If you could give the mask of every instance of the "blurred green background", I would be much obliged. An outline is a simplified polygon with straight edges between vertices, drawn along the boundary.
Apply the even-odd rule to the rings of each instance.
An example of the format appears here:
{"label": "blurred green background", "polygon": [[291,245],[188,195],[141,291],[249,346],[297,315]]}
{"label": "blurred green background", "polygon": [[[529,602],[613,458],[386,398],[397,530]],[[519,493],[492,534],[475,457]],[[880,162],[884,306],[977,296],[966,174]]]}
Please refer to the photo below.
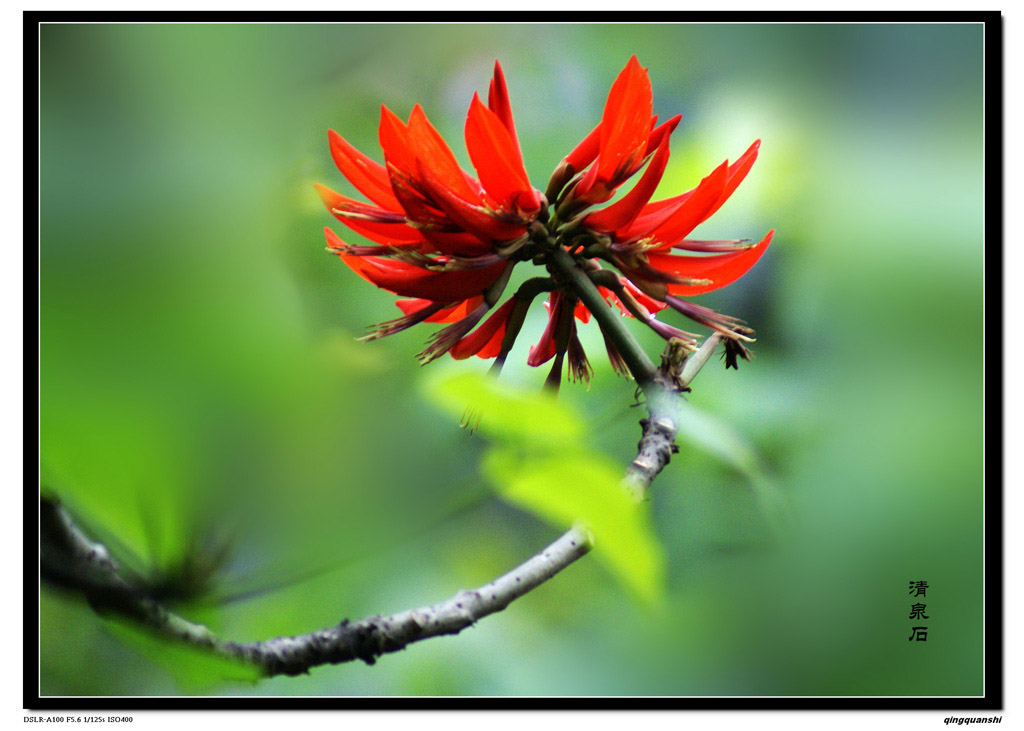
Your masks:
{"label": "blurred green background", "polygon": [[[611,81],[633,52],[650,69],[656,113],[684,114],[660,194],[676,194],[762,137],[761,158],[731,201],[697,232],[704,238],[777,236],[764,258],[741,282],[696,300],[747,320],[758,332],[754,362],[727,373],[717,362],[700,374],[690,400],[700,418],[684,429],[681,452],[654,485],[651,512],[667,557],[667,597],[660,611],[639,603],[594,556],[459,637],[429,640],[378,662],[317,669],[308,677],[195,687],[115,633],[80,602],[45,589],[41,597],[41,692],[45,695],[135,694],[840,695],[973,695],[982,693],[982,210],[982,29],[980,25],[143,25],[44,25],[41,34],[41,425],[43,482],[141,576],[190,576],[198,595],[180,611],[237,640],[303,632],[351,618],[435,602],[506,571],[558,535],[553,527],[493,496],[478,472],[487,437],[470,436],[426,398],[423,382],[442,373],[485,370],[483,361],[415,363],[430,325],[362,346],[354,341],[366,325],[397,315],[392,296],[368,286],[325,252],[322,227],[344,228],[321,207],[314,181],[353,194],[330,160],[325,132],[332,127],[377,160],[376,129],[381,102],[404,116],[420,102],[468,169],[460,132],[472,93],[485,91],[495,57],[505,66],[527,169],[540,189],[561,157],[598,121]],[[590,387],[566,383],[560,397],[592,425],[592,446],[625,466],[639,437],[632,385],[612,374],[593,323],[582,334],[596,372]],[[546,371],[524,365],[546,319],[535,309],[502,377],[528,391],[539,389]],[[907,595],[910,580],[929,581],[926,601]],[[912,602],[927,601],[927,623],[908,619]],[[907,642],[913,625],[929,626],[928,642]],[[634,326],[653,357],[662,345]],[[215,564],[208,582],[196,580],[203,563]]]}

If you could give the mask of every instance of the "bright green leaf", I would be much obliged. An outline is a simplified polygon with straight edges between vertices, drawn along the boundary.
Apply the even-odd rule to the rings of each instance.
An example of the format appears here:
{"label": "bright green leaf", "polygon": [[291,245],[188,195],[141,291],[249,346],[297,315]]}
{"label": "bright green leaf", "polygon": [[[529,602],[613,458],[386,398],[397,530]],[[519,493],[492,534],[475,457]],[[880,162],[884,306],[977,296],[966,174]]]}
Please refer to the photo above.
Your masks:
{"label": "bright green leaf", "polygon": [[521,444],[545,445],[550,444],[575,444],[582,440],[584,429],[583,423],[577,415],[545,393],[525,394],[506,385],[491,377],[477,373],[467,373],[428,382],[428,397],[457,419],[461,419],[489,436]]}
{"label": "bright green leaf", "polygon": [[559,528],[566,528],[579,521],[593,534],[595,553],[636,596],[649,603],[657,603],[664,594],[664,555],[651,524],[646,504],[636,504],[622,484],[622,468],[597,454],[580,450],[564,451],[544,457],[523,460],[508,449],[494,449],[484,458],[483,473],[507,500],[536,514]]}

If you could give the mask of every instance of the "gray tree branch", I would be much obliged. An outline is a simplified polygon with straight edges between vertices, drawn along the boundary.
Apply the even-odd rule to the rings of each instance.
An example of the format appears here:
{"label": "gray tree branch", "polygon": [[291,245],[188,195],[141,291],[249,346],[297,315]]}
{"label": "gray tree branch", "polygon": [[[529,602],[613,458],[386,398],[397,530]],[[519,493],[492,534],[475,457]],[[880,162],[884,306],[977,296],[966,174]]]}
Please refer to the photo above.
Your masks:
{"label": "gray tree branch", "polygon": [[722,340],[721,334],[712,333],[696,352],[677,363],[673,361],[672,346],[667,347],[660,366],[652,378],[653,386],[645,389],[649,417],[641,420],[642,432],[637,455],[627,470],[625,483],[637,499],[644,499],[647,491],[654,479],[669,462],[672,454],[678,451],[675,440],[680,424],[682,403],[679,394],[688,389],[689,384],[706,364]]}
{"label": "gray tree branch", "polygon": [[[187,621],[147,595],[126,579],[105,547],[89,539],[56,500],[41,498],[41,577],[65,589],[82,594],[98,613],[114,613],[136,620],[161,635],[207,649],[221,656],[253,663],[267,676],[302,674],[317,666],[360,660],[372,665],[380,655],[403,649],[411,643],[438,636],[456,634],[487,616],[501,611],[514,601],[552,578],[588,552],[591,546],[587,532],[580,526],[571,529],[539,553],[497,579],[476,589],[462,591],[446,601],[389,615],[374,616],[301,635],[241,643],[222,640],[205,627]],[[679,363],[666,356],[644,391],[649,417],[642,421],[643,431],[636,458],[627,471],[625,482],[639,500],[676,450],[674,439],[679,427],[679,397],[704,365],[720,342],[713,334],[697,352]]]}

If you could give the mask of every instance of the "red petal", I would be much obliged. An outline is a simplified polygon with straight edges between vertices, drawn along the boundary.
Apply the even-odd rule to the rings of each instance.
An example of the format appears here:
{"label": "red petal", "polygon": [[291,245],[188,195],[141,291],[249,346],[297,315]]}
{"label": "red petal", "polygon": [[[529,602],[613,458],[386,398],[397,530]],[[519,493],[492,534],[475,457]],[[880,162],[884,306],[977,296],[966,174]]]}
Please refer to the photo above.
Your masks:
{"label": "red petal", "polygon": [[380,206],[393,210],[400,210],[400,206],[391,189],[390,181],[384,166],[371,159],[352,146],[334,130],[329,130],[329,143],[332,156],[340,171],[358,190]]}
{"label": "red petal", "polygon": [[318,183],[313,184],[322,200],[329,210],[336,215],[335,210],[339,209],[343,212],[353,213],[359,216],[372,218],[375,223],[402,223],[406,220],[404,212],[390,210],[350,198],[339,193]]}
{"label": "red petal", "polygon": [[668,138],[678,125],[683,115],[677,115],[672,118],[661,125],[652,130],[649,137],[647,147],[648,152],[653,149],[657,149],[663,141]]}
{"label": "red petal", "polygon": [[440,272],[429,271],[406,263],[374,257],[361,257],[342,254],[341,259],[361,276],[381,288],[402,296],[422,298],[440,302],[466,299],[480,293],[495,281],[507,265],[504,261],[479,270]]}
{"label": "red petal", "polygon": [[489,359],[498,356],[501,351],[502,344],[507,330],[508,322],[508,318],[506,318],[488,341],[476,353],[477,357],[484,359]]}
{"label": "red petal", "polygon": [[501,206],[509,211],[523,210],[533,212],[539,209],[540,202],[528,179],[517,144],[499,117],[483,105],[478,96],[474,95],[467,118],[465,130],[467,148],[473,164],[487,193]]}
{"label": "red petal", "polygon": [[[325,205],[335,217],[355,232],[373,241],[383,244],[403,244],[422,243],[423,239],[417,230],[403,223],[398,223],[367,221],[338,214],[334,211],[354,204],[360,206],[371,212],[373,208],[342,195],[320,184],[313,184]],[[379,209],[382,213],[391,213],[383,209]]]}
{"label": "red petal", "polygon": [[536,367],[551,359],[555,355],[556,347],[554,331],[561,312],[562,300],[559,291],[553,291],[549,297],[550,306],[548,311],[549,319],[540,339],[536,345],[530,348],[527,364],[532,367]]}
{"label": "red petal", "polygon": [[[378,137],[388,166],[397,170],[410,179],[414,178],[416,169],[415,162],[415,155],[412,149],[408,129],[404,122],[382,104]],[[392,179],[392,188],[394,183],[393,175],[389,174]],[[397,197],[398,191],[393,191]]]}
{"label": "red petal", "polygon": [[469,176],[461,168],[451,150],[437,131],[430,123],[419,104],[413,107],[408,127],[410,143],[420,164],[420,169],[426,169],[446,187],[462,198],[473,203],[482,202],[477,188],[468,181]]}
{"label": "red petal", "polygon": [[602,286],[598,286],[599,292],[605,300],[610,302],[619,308],[622,314],[628,316],[632,317],[619,297],[612,291]]}
{"label": "red petal", "polygon": [[742,251],[719,255],[703,257],[653,253],[648,255],[649,264],[661,271],[693,278],[713,280],[711,284],[700,286],[668,284],[669,293],[677,295],[696,295],[716,290],[730,284],[740,278],[757,262],[769,245],[774,234],[772,229],[762,241],[752,248]]}
{"label": "red petal", "polygon": [[498,354],[507,323],[517,299],[512,297],[471,333],[463,338],[454,346],[449,351],[453,358],[460,360],[475,355],[485,358],[493,357]]}
{"label": "red petal", "polygon": [[642,234],[641,238],[651,236],[665,248],[681,240],[706,218],[708,212],[718,201],[725,184],[727,175],[727,166],[724,162],[709,175],[691,192],[678,197],[675,205],[662,210],[642,224],[640,215],[630,227],[631,231],[641,226],[649,226],[651,222],[661,217],[662,221]]}
{"label": "red petal", "polygon": [[389,163],[389,172],[392,177],[393,189],[403,208],[409,221],[418,225],[422,228],[429,228],[453,229],[458,228],[449,218],[422,190],[422,182],[412,180],[411,176],[415,174],[415,159],[413,173],[407,173],[400,171]]}
{"label": "red petal", "polygon": [[348,219],[335,215],[339,220],[353,231],[362,236],[381,245],[392,245],[398,247],[407,248],[411,247],[424,249],[429,251],[434,249],[425,243],[416,230],[403,224],[382,224]]}
{"label": "red petal", "polygon": [[[325,227],[324,231],[328,246],[332,249],[339,249],[348,245],[330,229]],[[361,277],[367,281],[375,284],[376,283],[365,274],[363,268],[349,264],[350,267]],[[345,255],[339,253],[340,258],[345,259]],[[350,257],[354,259],[359,257]]]}
{"label": "red petal", "polygon": [[649,203],[643,207],[628,229],[621,230],[616,232],[616,237],[624,240],[629,237],[640,237],[640,234],[650,231],[665,220],[674,210],[693,194],[693,189],[677,196]]}
{"label": "red petal", "polygon": [[[405,262],[373,256],[359,256],[340,253],[340,258],[361,277],[381,288],[402,296],[428,299],[437,302],[450,302],[468,299],[481,293],[501,275],[508,264],[505,260],[481,269],[441,272],[426,270]],[[328,243],[336,246],[342,241],[327,228]]]}
{"label": "red petal", "polygon": [[426,229],[419,229],[424,238],[441,254],[472,257],[493,253],[493,247],[490,243],[483,241],[477,236],[465,231],[443,231]]}
{"label": "red petal", "polygon": [[583,176],[573,190],[573,197],[591,204],[601,203],[611,198],[614,194],[615,186],[599,179],[599,164],[591,167]]}
{"label": "red petal", "polygon": [[761,141],[757,139],[740,158],[728,168],[727,179],[724,189],[718,201],[706,215],[704,221],[715,213],[733,193],[748,173],[757,157]]}
{"label": "red petal", "polygon": [[600,151],[598,159],[599,177],[602,181],[612,181],[621,176],[630,174],[626,170],[635,170],[645,151],[650,131],[650,121],[652,113],[652,91],[649,76],[634,54],[612,85],[602,117]]}
{"label": "red petal", "polygon": [[497,115],[513,139],[516,143],[518,152],[518,143],[505,76],[499,62],[495,60],[494,73],[489,86],[488,103],[488,108]]}
{"label": "red petal", "polygon": [[[668,306],[664,303],[656,300],[644,293],[628,280],[624,276],[619,278],[627,290],[637,302],[641,306],[651,313],[656,313]],[[634,316],[618,296],[613,292],[603,287],[598,288],[604,298],[619,308],[622,314],[632,318]]]}
{"label": "red petal", "polygon": [[565,161],[571,165],[576,172],[580,172],[593,162],[597,157],[600,147],[602,125],[599,124],[566,156]]}
{"label": "red petal", "polygon": [[523,234],[526,230],[524,226],[504,223],[491,214],[483,206],[465,199],[434,176],[433,172],[420,164],[419,171],[420,181],[426,191],[451,219],[461,227],[478,236],[484,241],[509,241]]}
{"label": "red petal", "polygon": [[[706,184],[711,185],[710,179],[714,177],[722,167],[726,167],[724,184],[718,198],[701,217],[700,222],[708,219],[728,198],[745,177],[757,156],[760,142],[758,139],[733,165],[723,164],[704,180],[698,188],[671,198],[650,203],[644,207],[627,230],[618,230],[615,237],[623,240],[645,238],[656,227],[665,221],[670,208],[683,205]],[[676,238],[676,242],[681,241],[684,236]],[[696,201],[688,205],[696,205]],[[704,193],[710,192],[706,189]]]}
{"label": "red petal", "polygon": [[[463,319],[484,301],[480,295],[466,300],[451,307],[443,309],[425,319],[424,322],[439,323],[453,323]],[[408,315],[435,304],[432,300],[422,299],[405,299],[396,301],[396,305],[402,310],[403,314]]]}
{"label": "red petal", "polygon": [[605,208],[586,216],[583,221],[583,225],[591,229],[604,232],[611,232],[628,226],[652,196],[662,176],[669,157],[669,147],[666,137],[652,159],[643,175],[633,189],[620,200]]}
{"label": "red petal", "polygon": [[668,305],[651,297],[642,291],[627,279],[619,277],[625,287],[633,296],[637,302],[653,314],[665,309]]}

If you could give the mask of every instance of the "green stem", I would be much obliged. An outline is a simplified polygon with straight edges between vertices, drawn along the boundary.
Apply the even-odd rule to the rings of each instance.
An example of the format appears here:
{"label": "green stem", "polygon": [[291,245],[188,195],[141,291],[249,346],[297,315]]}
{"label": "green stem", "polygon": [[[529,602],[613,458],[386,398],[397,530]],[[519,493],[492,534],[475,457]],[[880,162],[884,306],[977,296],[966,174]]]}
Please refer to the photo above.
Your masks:
{"label": "green stem", "polygon": [[541,293],[553,290],[556,286],[551,278],[545,277],[536,277],[525,281],[519,288],[513,296],[517,301],[509,318],[499,352],[490,370],[493,375],[497,376],[501,371],[504,363],[516,340],[523,325],[528,311],[534,299]]}
{"label": "green stem", "polygon": [[638,385],[646,390],[651,383],[656,369],[655,365],[630,332],[621,318],[608,304],[588,276],[577,264],[573,257],[559,245],[548,252],[548,262],[554,271],[561,275],[571,288],[573,292],[584,304],[592,314],[607,337],[614,343]]}

